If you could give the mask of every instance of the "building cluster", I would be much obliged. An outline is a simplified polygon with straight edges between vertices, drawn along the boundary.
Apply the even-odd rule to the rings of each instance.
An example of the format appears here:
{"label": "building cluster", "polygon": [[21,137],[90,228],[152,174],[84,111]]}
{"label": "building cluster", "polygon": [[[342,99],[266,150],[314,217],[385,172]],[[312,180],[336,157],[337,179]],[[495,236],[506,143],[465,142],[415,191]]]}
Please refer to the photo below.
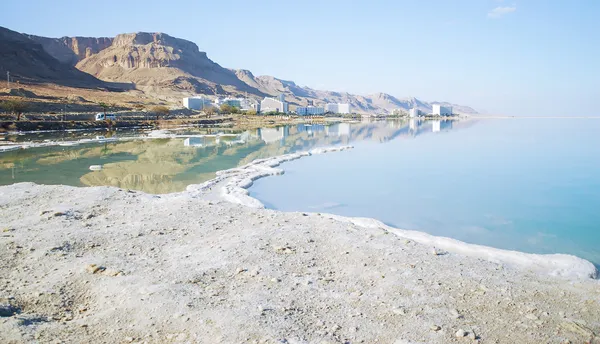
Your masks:
{"label": "building cluster", "polygon": [[264,113],[274,112],[279,113],[283,113],[287,114],[289,111],[289,104],[285,100],[284,94],[280,94],[279,97],[275,98],[270,97],[266,97],[260,102],[260,106],[257,112]]}
{"label": "building cluster", "polygon": [[[240,98],[216,98],[214,101],[206,97],[200,96],[189,97],[183,98],[183,107],[194,110],[203,110],[209,107],[214,107],[218,108],[225,104],[243,111],[254,110],[258,113],[282,113],[286,114],[290,112],[289,105],[285,100],[284,94],[281,94],[277,97],[265,97],[260,103],[252,99]],[[342,114],[351,114],[351,108],[349,103],[327,103],[324,107],[314,106],[310,100],[309,105],[304,107],[297,107],[295,113],[302,116],[313,116],[324,115],[325,113]]]}
{"label": "building cluster", "polygon": [[351,108],[349,103],[327,103],[325,107],[325,113],[344,114],[350,114],[351,112]]}
{"label": "building cluster", "polygon": [[258,107],[258,103],[255,100],[243,98],[216,98],[214,101],[208,98],[200,96],[193,97],[189,97],[183,98],[183,107],[194,110],[203,110],[209,107],[219,107],[225,104],[238,109],[242,111],[247,111],[251,109],[255,109]]}
{"label": "building cluster", "polygon": [[439,104],[433,104],[432,107],[432,112],[434,116],[452,116],[452,111],[453,111],[452,107],[447,106],[443,106]]}

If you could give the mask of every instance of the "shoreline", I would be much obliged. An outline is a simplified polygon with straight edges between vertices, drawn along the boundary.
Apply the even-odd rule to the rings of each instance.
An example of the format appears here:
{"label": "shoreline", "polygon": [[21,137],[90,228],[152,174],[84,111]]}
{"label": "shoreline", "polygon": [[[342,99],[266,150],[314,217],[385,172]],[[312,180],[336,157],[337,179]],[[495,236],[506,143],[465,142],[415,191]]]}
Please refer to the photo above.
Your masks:
{"label": "shoreline", "polygon": [[191,197],[186,192],[160,196],[108,187],[49,186],[21,183],[0,188],[0,213],[2,221],[0,260],[0,341],[8,343],[102,342],[169,343],[374,343],[564,343],[597,342],[600,286],[597,280],[559,278],[502,265],[462,254],[432,254],[432,247],[391,234],[385,229],[341,222],[323,214],[282,212],[245,206],[218,199],[219,188],[214,188],[202,197]]}
{"label": "shoreline", "polygon": [[[401,229],[389,226],[374,218],[364,218],[343,216],[321,212],[320,214],[340,222],[348,222],[361,227],[382,229],[403,238],[431,246],[433,251],[443,254],[450,252],[479,258],[501,264],[505,264],[523,269],[530,269],[539,273],[544,273],[558,277],[599,279],[599,271],[593,263],[577,256],[568,254],[537,254],[511,250],[507,250],[478,244],[472,244],[448,237],[436,236],[421,231]],[[217,177],[201,184],[195,185],[189,185],[185,192],[195,193],[216,187],[224,182],[220,195],[226,201],[254,208],[265,208],[264,204],[249,195],[248,189],[252,186],[255,180],[285,173],[283,168],[275,168],[286,162],[313,155],[349,150],[354,146],[337,146],[320,148],[263,159],[256,160],[246,165],[236,168],[217,172]]]}
{"label": "shoreline", "polygon": [[[571,254],[537,254],[511,250],[507,250],[488,246],[466,243],[449,237],[435,236],[422,231],[406,230],[389,226],[377,219],[371,218],[346,217],[333,214],[320,213],[339,222],[349,222],[362,227],[376,228],[388,231],[400,237],[431,246],[433,251],[443,254],[450,252],[485,259],[492,262],[514,266],[524,269],[531,269],[540,273],[569,278],[587,278],[596,279],[600,278],[598,268],[591,262]],[[213,199],[221,199],[232,203],[254,208],[266,208],[259,200],[249,196],[248,190],[255,180],[285,173],[284,168],[277,168],[283,163],[312,155],[343,151],[354,148],[350,145],[316,148],[306,151],[291,153],[273,157],[255,160],[245,165],[234,168],[215,172],[217,177],[200,184],[192,184],[187,186],[185,191],[166,194],[161,194],[160,197],[169,197],[185,195],[192,197],[201,197]],[[118,138],[92,139],[83,139],[75,141],[51,142],[10,145],[0,147],[0,152],[12,152],[19,149],[25,149],[55,146],[77,146],[81,144],[97,144],[124,141],[169,138],[179,138],[213,136],[213,134],[203,135],[188,135],[166,134],[164,130],[151,130],[147,136],[141,136]],[[210,190],[218,187],[221,191],[216,194]]]}

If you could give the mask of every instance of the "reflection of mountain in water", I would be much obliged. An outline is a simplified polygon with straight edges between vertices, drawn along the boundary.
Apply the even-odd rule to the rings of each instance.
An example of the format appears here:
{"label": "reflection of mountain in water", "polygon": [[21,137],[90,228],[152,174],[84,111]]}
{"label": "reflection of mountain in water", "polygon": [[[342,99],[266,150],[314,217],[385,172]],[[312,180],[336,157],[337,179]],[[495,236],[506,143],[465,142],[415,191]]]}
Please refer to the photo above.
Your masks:
{"label": "reflection of mountain in water", "polygon": [[[194,139],[175,138],[124,141],[102,144],[84,144],[73,147],[48,147],[17,151],[0,154],[0,185],[23,181],[30,181],[47,184],[85,185],[90,186],[108,185],[154,193],[183,191],[187,185],[201,183],[214,177],[216,171],[237,167],[256,159],[270,157],[324,146],[343,145],[366,140],[380,142],[387,142],[400,138],[412,138],[419,135],[445,131],[471,124],[449,121],[423,121],[418,119],[400,120],[362,123],[358,124],[340,123],[328,125],[318,124],[309,125],[305,124],[256,129],[237,134],[213,134],[203,136],[193,132],[185,133]],[[89,171],[89,165],[102,165],[103,169],[99,171]]]}

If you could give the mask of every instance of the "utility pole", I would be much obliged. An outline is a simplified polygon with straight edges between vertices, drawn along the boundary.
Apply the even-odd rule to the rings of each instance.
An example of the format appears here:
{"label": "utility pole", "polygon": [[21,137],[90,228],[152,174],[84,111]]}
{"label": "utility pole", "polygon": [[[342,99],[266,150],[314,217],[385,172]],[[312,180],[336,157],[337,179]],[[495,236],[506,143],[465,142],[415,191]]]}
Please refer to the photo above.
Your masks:
{"label": "utility pole", "polygon": [[10,73],[11,72],[7,71],[7,88],[11,89],[10,88]]}

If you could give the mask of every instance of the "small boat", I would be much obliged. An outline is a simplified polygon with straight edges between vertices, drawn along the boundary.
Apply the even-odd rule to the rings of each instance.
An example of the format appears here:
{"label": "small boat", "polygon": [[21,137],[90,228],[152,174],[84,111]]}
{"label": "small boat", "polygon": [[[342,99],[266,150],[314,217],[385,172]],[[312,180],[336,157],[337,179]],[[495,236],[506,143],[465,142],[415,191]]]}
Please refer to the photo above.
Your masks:
{"label": "small boat", "polygon": [[91,171],[98,171],[102,170],[102,165],[93,165],[89,166],[89,168]]}

